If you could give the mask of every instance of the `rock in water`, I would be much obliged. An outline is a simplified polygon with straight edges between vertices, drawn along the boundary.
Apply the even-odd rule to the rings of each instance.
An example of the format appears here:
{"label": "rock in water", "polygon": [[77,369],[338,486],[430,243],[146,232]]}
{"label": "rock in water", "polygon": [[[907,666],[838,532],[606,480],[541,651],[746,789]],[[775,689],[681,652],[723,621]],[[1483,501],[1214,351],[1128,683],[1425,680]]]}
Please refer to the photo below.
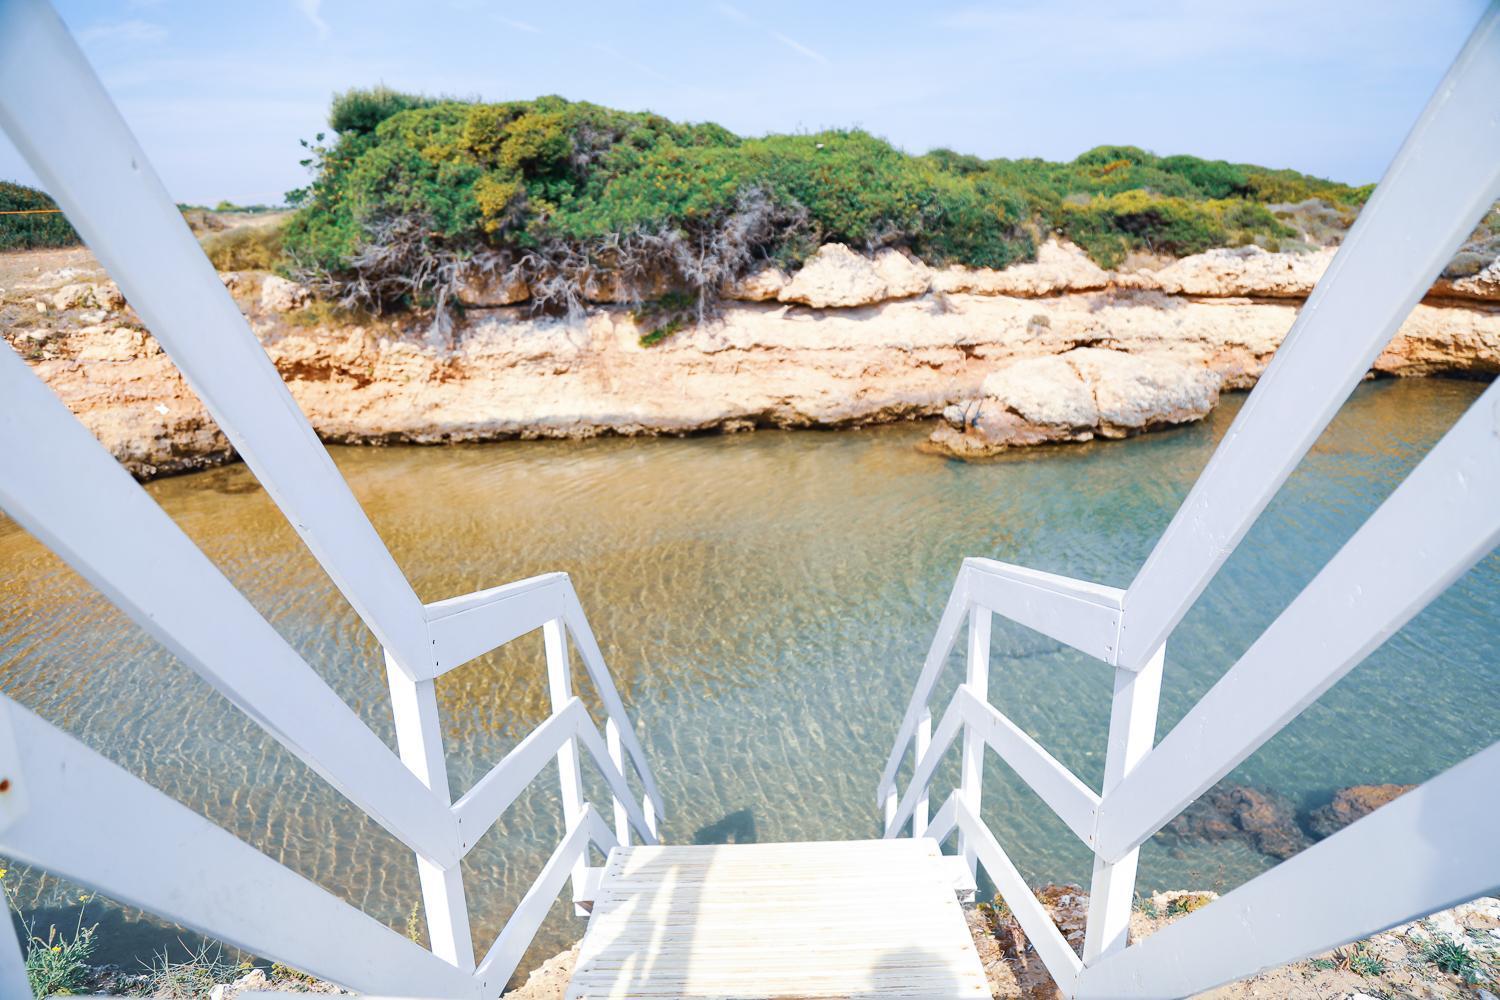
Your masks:
{"label": "rock in water", "polygon": [[1309,846],[1309,841],[1296,822],[1294,811],[1288,802],[1268,792],[1246,786],[1229,785],[1213,788],[1164,828],[1179,838],[1213,841],[1235,839],[1244,841],[1260,852],[1279,859],[1285,859]]}
{"label": "rock in water", "polygon": [[1351,786],[1337,791],[1332,802],[1313,811],[1309,820],[1309,826],[1313,833],[1320,838],[1329,836],[1346,826],[1360,819],[1415,787],[1414,785],[1391,784]]}
{"label": "rock in water", "polygon": [[1217,403],[1222,377],[1202,365],[1156,356],[1143,357],[1110,350],[1080,347],[1064,354],[1020,360],[985,377],[979,401],[944,411],[949,423],[932,434],[927,449],[958,458],[986,457],[1012,447],[1062,441],[1087,441],[1097,436],[1116,438],[1204,418]]}

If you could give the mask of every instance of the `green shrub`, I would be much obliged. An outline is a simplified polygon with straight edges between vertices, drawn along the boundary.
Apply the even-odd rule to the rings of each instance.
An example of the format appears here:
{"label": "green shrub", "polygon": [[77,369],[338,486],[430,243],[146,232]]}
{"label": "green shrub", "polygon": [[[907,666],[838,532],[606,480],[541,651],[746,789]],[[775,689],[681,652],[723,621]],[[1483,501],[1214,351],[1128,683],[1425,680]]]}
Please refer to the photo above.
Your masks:
{"label": "green shrub", "polygon": [[287,197],[300,209],[285,229],[285,249],[291,273],[349,304],[367,307],[438,306],[451,299],[461,269],[475,265],[517,275],[531,284],[533,308],[576,308],[591,274],[612,269],[645,298],[658,279],[697,297],[697,310],[711,309],[720,282],[741,275],[766,258],[794,267],[824,242],[839,241],[865,251],[899,245],[932,264],[998,267],[1033,258],[1038,234],[1060,229],[1103,264],[1116,264],[1133,248],[1182,255],[1217,245],[1256,242],[1271,246],[1296,234],[1271,213],[1264,202],[1321,198],[1338,211],[1358,209],[1360,190],[1299,174],[1186,156],[1162,157],[1130,145],[1098,147],[1065,164],[1033,160],[985,160],[943,149],[915,157],[860,129],[743,139],[712,123],[691,124],[554,97],[486,104],[420,97],[379,89],[339,94],[329,114],[334,137],[307,142],[312,183]]}
{"label": "green shrub", "polygon": [[256,270],[275,271],[283,262],[283,227],[276,225],[247,225],[209,235],[202,240],[204,250],[216,269],[222,271]]}
{"label": "green shrub", "polygon": [[0,250],[64,247],[78,244],[81,240],[64,215],[57,211],[57,205],[49,196],[38,190],[14,183],[0,181],[0,212],[27,214],[0,214]]}

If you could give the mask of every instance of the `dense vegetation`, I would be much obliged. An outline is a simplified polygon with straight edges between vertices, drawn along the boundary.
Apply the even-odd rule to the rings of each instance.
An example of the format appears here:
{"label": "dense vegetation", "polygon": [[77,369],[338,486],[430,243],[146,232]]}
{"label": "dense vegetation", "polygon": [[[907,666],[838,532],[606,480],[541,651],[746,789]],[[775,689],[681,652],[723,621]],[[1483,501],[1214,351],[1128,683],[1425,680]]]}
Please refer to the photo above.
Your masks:
{"label": "dense vegetation", "polygon": [[71,246],[81,241],[64,215],[55,211],[58,207],[49,196],[38,190],[15,183],[0,181],[0,213],[27,213],[23,214],[0,214],[0,250],[11,250]]}
{"label": "dense vegetation", "polygon": [[680,124],[650,113],[629,113],[554,97],[494,104],[438,100],[375,89],[336,96],[329,116],[333,135],[308,143],[313,182],[288,198],[301,208],[285,230],[285,251],[293,273],[352,305],[445,304],[463,269],[528,281],[538,307],[576,308],[588,286],[612,274],[641,296],[663,286],[694,293],[701,310],[724,282],[770,259],[794,266],[824,242],[839,241],[861,249],[901,246],[929,263],[1000,267],[1033,257],[1038,240],[1054,230],[1063,233],[1108,267],[1135,249],[1182,256],[1216,246],[1255,243],[1274,248],[1299,239],[1298,213],[1348,223],[1369,191],[1296,173],[1184,156],[1161,157],[1133,147],[1099,147],[1066,164],[1035,160],[984,160],[943,150],[914,157],[859,129],[743,139],[714,124]]}

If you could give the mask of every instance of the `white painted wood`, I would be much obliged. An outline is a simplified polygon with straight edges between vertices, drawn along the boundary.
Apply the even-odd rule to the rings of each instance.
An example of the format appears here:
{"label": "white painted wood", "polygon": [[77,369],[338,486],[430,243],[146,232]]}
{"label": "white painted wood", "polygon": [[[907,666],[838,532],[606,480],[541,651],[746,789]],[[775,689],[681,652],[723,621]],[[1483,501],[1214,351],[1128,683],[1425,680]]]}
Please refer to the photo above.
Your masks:
{"label": "white painted wood", "polygon": [[[980,815],[981,811],[985,738],[976,730],[973,719],[963,699],[964,687],[978,702],[987,704],[992,620],[992,611],[988,606],[982,607],[975,605],[970,607],[968,640],[966,654],[966,681],[955,698],[965,716],[959,792],[962,801],[975,816]],[[960,830],[958,846],[972,876],[977,873],[977,856],[965,833]],[[973,566],[966,559],[965,568],[974,576]],[[971,578],[969,586],[971,594],[978,581]]]}
{"label": "white painted wood", "polygon": [[566,596],[571,588],[565,573],[550,573],[427,605],[425,611],[439,673],[446,672],[540,627],[563,614]]}
{"label": "white painted wood", "polygon": [[[571,827],[515,910],[479,966],[478,976],[486,996],[497,996],[511,977],[563,886],[580,859],[586,864],[590,844],[596,846],[606,853],[617,847],[612,834],[592,806],[584,806],[578,816],[578,822]],[[589,899],[594,900],[594,892],[585,892]]]}
{"label": "white painted wood", "polygon": [[564,622],[608,718],[615,719],[620,729],[621,741],[643,785],[648,800],[646,814],[650,828],[654,834],[656,821],[665,815],[662,798],[643,749],[624,707],[590,625],[570,581],[564,600]]}
{"label": "white painted wood", "polygon": [[1144,664],[1189,609],[1451,257],[1500,194],[1500,116],[1495,115],[1495,95],[1500,92],[1500,9],[1492,5],[1432,98],[1201,476],[1128,590],[1118,663],[1132,669]]}
{"label": "white painted wood", "polygon": [[[349,988],[455,998],[475,996],[470,977],[302,877],[278,864],[1,695],[0,708],[14,728],[30,790],[32,808],[20,821],[0,834],[0,853],[87,886],[119,902],[140,908],[254,954],[274,959]],[[128,817],[129,822],[79,822],[78,803],[86,803],[99,816]]]}
{"label": "white painted wood", "polygon": [[610,853],[569,991],[569,997],[988,997],[983,972],[936,843],[923,838],[894,841],[624,848]]}
{"label": "white painted wood", "polygon": [[622,811],[629,824],[634,825],[643,841],[648,844],[655,844],[657,840],[656,830],[649,820],[651,813],[638,805],[623,774],[614,765],[610,758],[606,744],[594,727],[591,719],[584,713],[576,733],[578,740],[587,750],[610,788],[613,800]]}
{"label": "white painted wood", "polygon": [[406,671],[417,677],[433,665],[421,604],[304,417],[129,130],[58,17],[43,0],[9,0],[0,7],[0,125],[4,130],[244,459],[354,609]]}
{"label": "white painted wood", "polygon": [[[385,656],[394,723],[401,759],[408,769],[444,804],[451,800],[434,680],[411,681],[387,651]],[[433,953],[467,973],[474,971],[474,957],[465,891],[459,860],[446,865],[437,865],[418,855],[417,862],[427,927]],[[461,820],[455,816],[455,832],[462,839],[458,826]]]}
{"label": "white painted wood", "polygon": [[[554,619],[544,623],[543,630],[551,705],[554,713],[563,709],[573,698],[570,661],[567,640],[562,620]],[[560,793],[566,829],[575,829],[582,821],[584,802],[577,738],[571,736],[559,746],[556,756],[559,771]],[[588,858],[580,856],[575,862],[570,878],[576,904],[582,894]]]}
{"label": "white painted wood", "polygon": [[1500,386],[1488,389],[1256,642],[1101,805],[1097,849],[1109,860],[1116,860],[1151,835],[1283,727],[1500,542]]}
{"label": "white painted wood", "polygon": [[1496,850],[1493,790],[1500,788],[1500,746],[1498,742],[1198,911],[1084,971],[1078,982],[1078,998],[1143,997],[1180,997],[1312,955],[1466,901],[1500,886],[1500,851]]}
{"label": "white painted wood", "polygon": [[912,774],[898,805],[886,821],[882,837],[890,840],[899,834],[913,814],[917,801],[928,793],[927,789],[938,764],[965,727],[964,700],[956,693],[945,710],[933,732],[931,744],[926,754],[915,763]]}
{"label": "white painted wood", "polygon": [[[1116,667],[1102,793],[1107,796],[1151,749],[1154,740],[1165,651],[1163,646],[1139,673]],[[1133,850],[1116,862],[1108,862],[1096,854],[1090,889],[1090,903],[1083,956],[1084,963],[1089,964],[1126,946],[1129,921],[1134,899],[1138,850]]]}
{"label": "white painted wood", "polygon": [[34,1000],[25,968],[25,960],[20,939],[17,933],[13,932],[12,923],[7,912],[6,919],[0,929],[0,995],[27,1000]]}
{"label": "white painted wood", "polygon": [[[613,816],[615,836],[621,846],[631,846],[629,815],[624,802],[629,801],[629,796],[621,797],[617,792],[613,797]],[[607,719],[605,728],[606,736],[606,745],[610,762],[623,778],[626,774],[623,748],[620,740],[618,726],[613,719]]]}
{"label": "white painted wood", "polygon": [[1048,912],[1032,892],[1024,879],[988,829],[968,808],[960,796],[953,800],[958,828],[975,850],[984,869],[1026,933],[1029,940],[1065,996],[1072,996],[1072,984],[1081,969],[1081,961],[1053,922]]}
{"label": "white painted wood", "polygon": [[440,864],[457,860],[456,833],[446,807],[431,794],[263,618],[53,394],[9,348],[0,350],[0,470],[0,506],[171,652],[311,768],[413,850]]}
{"label": "white painted wood", "polygon": [[453,806],[461,834],[461,842],[465,850],[470,849],[499,818],[579,730],[580,719],[587,720],[587,714],[582,702],[575,697],[535,728],[467,791]]}
{"label": "white painted wood", "polygon": [[29,810],[29,797],[26,777],[23,772],[20,751],[13,731],[4,712],[0,712],[0,834],[20,820]]}
{"label": "white painted wood", "polygon": [[921,714],[927,710],[935,683],[947,661],[969,610],[966,592],[963,585],[964,575],[962,568],[946,603],[901,724],[878,787],[877,801],[887,808],[889,825],[889,804],[895,796],[895,782],[900,765],[914,734]]}
{"label": "white painted wood", "polygon": [[[930,746],[932,723],[930,710],[924,709],[919,721],[915,739],[913,745],[913,766],[925,756]],[[924,785],[915,805],[912,818],[912,837],[919,837],[925,834],[928,822],[929,804],[928,786]]]}
{"label": "white painted wood", "polygon": [[969,598],[972,602],[1106,662],[1112,662],[1120,628],[1122,591],[987,559],[969,558],[964,561]]}
{"label": "white painted wood", "polygon": [[[941,845],[957,828],[956,801],[959,793],[955,789],[939,808],[930,821],[925,836]],[[972,882],[972,874],[968,873],[967,864],[962,864],[966,875]],[[959,858],[961,865],[964,859]]]}
{"label": "white painted wood", "polygon": [[[981,700],[974,690],[965,685],[955,694],[966,725],[966,739],[972,735],[981,754],[985,745],[994,750],[1084,843],[1090,843],[1094,834],[1095,819],[1101,798],[1038,743],[990,704]],[[961,787],[961,798],[976,816],[977,796],[971,796]]]}

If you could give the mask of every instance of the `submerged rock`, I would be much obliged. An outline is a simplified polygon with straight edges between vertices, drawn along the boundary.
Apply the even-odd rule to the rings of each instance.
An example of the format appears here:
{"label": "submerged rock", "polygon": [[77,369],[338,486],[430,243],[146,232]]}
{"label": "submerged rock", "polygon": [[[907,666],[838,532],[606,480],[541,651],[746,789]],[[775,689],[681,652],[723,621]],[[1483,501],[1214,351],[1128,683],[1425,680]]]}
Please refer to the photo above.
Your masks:
{"label": "submerged rock", "polygon": [[1309,818],[1309,827],[1314,835],[1321,838],[1329,836],[1411,790],[1415,785],[1391,784],[1353,786],[1338,790],[1331,802],[1313,811]]}
{"label": "submerged rock", "polygon": [[949,407],[943,414],[948,423],[933,433],[927,447],[935,452],[961,458],[985,457],[1013,447],[1064,441],[1086,441],[1095,437],[1120,438],[1152,429],[1203,419],[1217,403],[1222,377],[1200,364],[1092,348],[1080,348],[1058,355],[1020,360],[984,378],[980,399],[966,407]]}
{"label": "submerged rock", "polygon": [[1213,788],[1166,826],[1166,831],[1180,839],[1209,841],[1240,840],[1264,854],[1284,860],[1307,847],[1311,843],[1296,822],[1294,810],[1288,802],[1270,792],[1245,786],[1229,785]]}

